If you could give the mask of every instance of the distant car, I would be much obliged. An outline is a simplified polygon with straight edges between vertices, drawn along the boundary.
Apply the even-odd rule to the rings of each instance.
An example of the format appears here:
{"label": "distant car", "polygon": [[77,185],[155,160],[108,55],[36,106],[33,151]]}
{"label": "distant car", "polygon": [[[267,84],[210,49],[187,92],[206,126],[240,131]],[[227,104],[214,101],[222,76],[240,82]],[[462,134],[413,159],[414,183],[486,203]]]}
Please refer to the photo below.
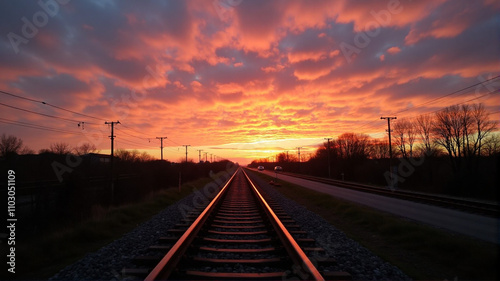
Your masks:
{"label": "distant car", "polygon": [[281,166],[275,166],[274,170],[277,171],[275,172],[282,171],[283,170]]}
{"label": "distant car", "polygon": [[258,166],[258,168],[257,168],[259,171],[263,171],[264,169],[264,167],[262,166]]}

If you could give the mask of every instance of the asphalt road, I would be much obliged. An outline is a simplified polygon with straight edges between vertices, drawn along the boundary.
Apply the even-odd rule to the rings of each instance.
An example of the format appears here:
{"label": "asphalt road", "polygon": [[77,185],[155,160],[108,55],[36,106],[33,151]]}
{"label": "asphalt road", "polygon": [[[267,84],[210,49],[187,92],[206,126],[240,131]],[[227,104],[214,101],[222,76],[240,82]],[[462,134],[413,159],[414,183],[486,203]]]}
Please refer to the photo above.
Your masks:
{"label": "asphalt road", "polygon": [[[500,219],[473,214],[455,210],[397,199],[348,189],[326,184],[279,174],[278,175],[278,180],[282,180],[320,192],[328,194],[338,198],[364,205],[386,212],[413,220],[436,227],[473,237],[493,243],[500,244]],[[274,177],[276,173],[269,171],[263,171],[261,172]]]}

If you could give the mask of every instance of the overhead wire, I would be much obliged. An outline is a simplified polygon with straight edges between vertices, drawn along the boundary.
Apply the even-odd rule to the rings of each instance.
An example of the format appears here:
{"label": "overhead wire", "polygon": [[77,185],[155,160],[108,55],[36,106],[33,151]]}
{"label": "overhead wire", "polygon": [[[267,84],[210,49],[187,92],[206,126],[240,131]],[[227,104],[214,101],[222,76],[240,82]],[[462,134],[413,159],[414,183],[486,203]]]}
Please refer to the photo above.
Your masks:
{"label": "overhead wire", "polygon": [[0,90],[0,93],[14,97],[25,100],[37,103],[41,103],[41,104],[45,105],[64,111],[89,118],[98,120],[105,121],[104,119],[96,117],[86,114],[81,113],[67,109],[54,105],[51,104],[44,101],[37,100],[30,98],[25,97],[7,92],[2,90]]}
{"label": "overhead wire", "polygon": [[389,115],[394,115],[410,110],[426,105],[430,104],[442,99],[450,96],[455,95],[461,92],[465,92],[459,95],[462,95],[468,92],[467,90],[470,90],[475,87],[481,85],[487,85],[495,80],[500,78],[500,75],[475,84],[474,84],[448,94],[446,94],[437,98],[431,100],[420,104],[416,106],[414,106],[395,112],[394,112]]}
{"label": "overhead wire", "polygon": [[[500,89],[496,89],[494,90],[481,95],[464,101],[459,103],[453,104],[456,106],[464,104],[472,101],[477,100],[494,93],[500,91]],[[438,109],[426,113],[422,113],[420,114],[407,117],[406,118],[410,119],[419,116],[433,114],[438,112],[442,110],[443,109]]]}
{"label": "overhead wire", "polygon": [[[36,112],[34,111],[21,108],[15,106],[9,105],[2,103],[0,103],[0,105],[10,108],[15,109],[21,111],[27,112],[32,114],[36,114],[41,116],[53,118],[66,121],[69,122],[76,123],[80,123],[84,121],[80,120],[72,119],[56,116],[52,115],[43,113]],[[85,122],[85,124],[90,124],[94,125],[97,123]]]}
{"label": "overhead wire", "polygon": [[[472,89],[480,85],[488,85],[492,83],[496,80],[500,78],[500,75],[493,77],[486,80],[466,87],[444,95],[439,97],[412,107],[397,111],[388,115],[394,115],[411,110],[430,104],[447,97],[458,94],[459,92],[465,92],[459,95],[467,93]],[[375,123],[380,121],[378,120],[368,121],[362,124],[356,128],[358,130]],[[489,92],[478,97],[473,98],[464,102],[460,103],[461,104],[475,100],[483,97],[493,93],[499,89]],[[430,112],[431,113],[419,114],[420,115],[424,115],[431,114],[440,110],[441,109]]]}
{"label": "overhead wire", "polygon": [[[0,93],[6,95],[14,97],[20,99],[36,103],[45,105],[67,112],[77,115],[93,119],[103,121],[107,121],[101,118],[78,112],[54,105],[41,100],[34,99],[11,93],[6,91],[0,90]],[[0,105],[13,109],[17,110],[50,118],[53,118],[73,123],[89,125],[97,125],[96,123],[68,118],[39,112],[3,103],[0,103]],[[4,119],[3,123],[22,126],[30,128],[43,129],[49,130],[55,132],[72,133],[74,132],[64,131],[57,129],[38,125],[17,121]],[[143,140],[148,140],[155,139],[155,137],[141,137],[127,132],[123,130],[117,129],[117,130],[126,135],[132,137]],[[122,124],[122,126],[131,131],[139,134],[143,134],[142,133],[126,125]],[[144,144],[140,144],[135,142],[136,145],[144,146]],[[171,142],[175,143],[172,139]]]}
{"label": "overhead wire", "polygon": [[56,128],[40,125],[32,124],[27,122],[12,120],[0,117],[0,122],[6,124],[15,125],[30,128],[55,132],[72,134],[79,135],[81,134],[79,133],[70,131],[62,129]]}

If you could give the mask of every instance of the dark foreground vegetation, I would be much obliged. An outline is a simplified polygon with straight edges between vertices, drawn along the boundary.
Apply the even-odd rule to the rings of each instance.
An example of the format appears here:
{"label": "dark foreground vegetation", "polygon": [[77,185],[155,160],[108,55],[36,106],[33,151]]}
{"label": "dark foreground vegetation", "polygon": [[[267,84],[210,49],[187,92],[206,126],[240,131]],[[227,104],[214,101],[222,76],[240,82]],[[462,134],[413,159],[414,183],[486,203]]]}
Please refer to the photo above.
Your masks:
{"label": "dark foreground vegetation", "polygon": [[[30,154],[24,155],[10,154],[0,159],[0,166],[3,174],[7,175],[8,170],[15,170],[16,184],[16,217],[19,221],[18,236],[41,233],[48,229],[78,222],[83,221],[90,217],[98,210],[139,202],[149,194],[165,189],[171,188],[176,190],[181,183],[192,181],[227,169],[228,161],[223,161],[211,163],[173,163],[165,161],[145,159],[144,157],[131,157],[130,153],[121,152],[121,158],[115,157],[113,172],[111,170],[110,156],[93,153],[84,154],[79,156],[72,153],[60,154],[46,151],[39,154]],[[3,194],[7,194],[6,182],[2,182],[1,189]]]}

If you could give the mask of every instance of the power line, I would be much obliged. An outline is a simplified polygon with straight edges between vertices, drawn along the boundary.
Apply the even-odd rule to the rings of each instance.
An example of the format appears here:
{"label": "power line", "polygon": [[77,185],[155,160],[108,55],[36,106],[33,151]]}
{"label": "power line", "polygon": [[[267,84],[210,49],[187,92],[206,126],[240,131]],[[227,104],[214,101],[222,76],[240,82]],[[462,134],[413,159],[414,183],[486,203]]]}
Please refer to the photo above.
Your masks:
{"label": "power line", "polygon": [[[57,109],[72,113],[77,115],[86,117],[98,120],[105,121],[104,119],[70,110],[65,108],[48,103],[44,101],[30,98],[0,90],[0,93],[6,95],[14,97],[20,99],[49,106]],[[62,117],[52,115],[33,111],[2,103],[0,105],[2,105],[14,109],[51,118],[54,118],[62,120],[73,123],[84,124],[97,125],[96,123],[88,122]],[[154,139],[154,137],[141,137],[127,132],[121,129],[117,128],[117,130],[126,135],[139,139],[143,140],[147,140]],[[143,133],[136,130],[127,125],[121,124],[121,126],[132,132],[142,135]],[[170,139],[169,140],[176,145],[180,145],[180,144]],[[172,152],[176,150],[171,149]]]}
{"label": "power line", "polygon": [[37,103],[40,103],[54,108],[68,112],[82,116],[98,120],[103,121],[104,119],[99,118],[89,115],[77,112],[67,109],[42,101],[29,98],[21,96],[4,91],[0,90],[0,93],[14,97],[25,100]]}
{"label": "power line", "polygon": [[[43,116],[53,118],[62,120],[74,123],[80,123],[83,121],[79,120],[72,119],[46,114],[37,112],[21,108],[9,105],[2,103],[0,103],[0,105],[10,108],[26,112]],[[84,123],[89,124],[96,125],[96,123],[92,123],[86,122]]]}
{"label": "power line", "polygon": [[12,120],[4,118],[0,118],[0,123],[25,127],[29,128],[42,130],[55,132],[62,133],[72,134],[76,135],[80,135],[82,133],[78,133],[61,129],[49,127],[47,126],[38,125],[25,122]]}
{"label": "power line", "polygon": [[176,142],[171,139],[168,139],[168,141],[170,141],[175,144],[179,146],[184,146],[180,144],[181,143]]}
{"label": "power line", "polygon": [[[144,132],[140,132],[135,130],[128,126],[122,124],[123,127],[138,134],[142,135],[143,133]],[[150,138],[146,138],[149,139],[154,138],[152,137]]]}
{"label": "power line", "polygon": [[500,75],[489,79],[475,84],[461,89],[453,92],[434,99],[420,104],[419,105],[408,108],[392,113],[392,115],[394,115],[407,111],[411,109],[417,108],[421,106],[429,104],[447,97],[454,95],[463,91],[468,90],[479,85],[481,85],[496,79],[500,78]]}
{"label": "power line", "polygon": [[140,136],[133,135],[129,133],[128,133],[125,131],[118,128],[117,129],[117,130],[124,134],[129,136],[132,137],[137,138],[143,140],[148,140],[148,141],[153,138],[138,137]]}
{"label": "power line", "polygon": [[[499,91],[500,89],[495,89],[495,90],[473,98],[462,102],[461,103],[453,104],[456,105],[461,105],[472,101],[477,100],[494,93]],[[427,115],[432,114],[438,112],[442,110],[442,108],[440,109],[434,110],[430,112],[420,114],[418,115],[414,115],[406,118],[413,118],[417,116],[423,115]]]}
{"label": "power line", "polygon": [[[129,140],[122,137],[120,137],[120,139],[115,142],[118,144],[124,143],[131,147],[128,149],[142,149],[157,148],[153,146],[149,146],[137,143]],[[148,148],[143,148],[146,146]]]}
{"label": "power line", "polygon": [[[123,127],[131,131],[141,135],[144,133],[142,132],[140,132],[134,129],[129,126],[123,125],[122,123],[122,127]],[[154,137],[140,137],[135,135],[124,133],[126,134],[133,137],[140,139],[143,139],[148,140],[156,138]],[[170,138],[167,138],[166,140],[171,142],[177,146],[183,146],[183,145],[175,141]],[[124,131],[120,129],[121,132],[125,132]]]}
{"label": "power line", "polygon": [[[500,75],[488,79],[480,82],[466,87],[455,91],[444,95],[433,99],[429,101],[419,104],[419,105],[408,108],[393,113],[390,115],[396,115],[400,113],[420,107],[434,102],[439,100],[456,94],[462,92],[466,90],[469,90],[477,86],[482,85],[493,82],[495,80],[499,78],[500,78]],[[372,121],[368,121],[364,123],[357,127],[358,130],[372,124],[378,122],[375,120]],[[491,93],[493,93],[496,91],[492,91],[488,93],[476,98],[466,101],[467,102],[478,99],[478,98],[482,97]]]}
{"label": "power line", "polygon": [[[128,144],[140,147],[157,148],[156,146],[149,145],[133,141],[128,139],[124,137],[121,137],[120,140],[125,140],[129,143]],[[118,132],[123,133],[122,131],[118,130]],[[117,129],[119,128],[114,128]]]}

